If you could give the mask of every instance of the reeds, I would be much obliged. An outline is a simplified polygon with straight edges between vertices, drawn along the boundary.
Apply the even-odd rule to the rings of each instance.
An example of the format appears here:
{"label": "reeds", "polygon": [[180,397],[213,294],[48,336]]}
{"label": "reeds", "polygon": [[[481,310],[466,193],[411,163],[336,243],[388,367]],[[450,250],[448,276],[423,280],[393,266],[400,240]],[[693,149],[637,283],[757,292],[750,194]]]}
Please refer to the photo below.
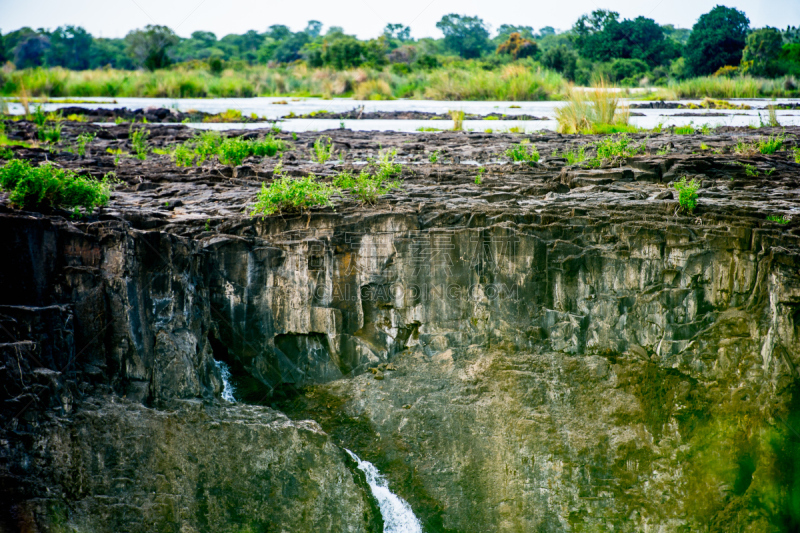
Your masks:
{"label": "reeds", "polygon": [[748,76],[732,78],[720,77],[701,77],[670,83],[666,89],[657,92],[651,97],[655,98],[674,99],[731,98],[788,97],[797,97],[800,93],[792,77],[769,79],[755,78]]}
{"label": "reeds", "polygon": [[629,109],[620,103],[619,96],[602,82],[593,89],[585,91],[573,88],[567,94],[567,104],[555,110],[559,133],[612,133],[629,131]]}
{"label": "reeds", "polygon": [[463,110],[449,110],[448,113],[453,120],[453,131],[463,131],[463,123],[465,114]]}

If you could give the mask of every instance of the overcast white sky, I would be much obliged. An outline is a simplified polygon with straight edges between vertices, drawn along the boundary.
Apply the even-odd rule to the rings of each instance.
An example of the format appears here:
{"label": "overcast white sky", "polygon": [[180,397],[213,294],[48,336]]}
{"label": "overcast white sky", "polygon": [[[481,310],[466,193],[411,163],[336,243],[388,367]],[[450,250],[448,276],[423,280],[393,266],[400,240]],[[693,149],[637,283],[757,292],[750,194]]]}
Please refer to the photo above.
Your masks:
{"label": "overcast white sky", "polygon": [[52,29],[60,25],[69,24],[82,26],[96,36],[121,37],[132,29],[151,24],[167,25],[186,38],[195,30],[213,31],[219,38],[229,33],[242,33],[251,29],[263,31],[272,24],[284,24],[296,31],[304,28],[309,18],[321,21],[326,26],[341,26],[349,33],[365,38],[378,36],[387,23],[400,23],[411,26],[413,37],[442,36],[434,24],[447,13],[479,16],[494,29],[505,23],[531,26],[537,29],[546,26],[567,30],[581,14],[600,8],[616,10],[625,18],[648,17],[661,24],[671,23],[679,27],[690,28],[698,17],[719,3],[742,10],[747,14],[753,27],[772,26],[783,28],[789,25],[800,26],[800,0],[577,0],[403,0],[399,1],[373,0],[130,0],[0,0],[0,29],[5,33],[26,26]]}

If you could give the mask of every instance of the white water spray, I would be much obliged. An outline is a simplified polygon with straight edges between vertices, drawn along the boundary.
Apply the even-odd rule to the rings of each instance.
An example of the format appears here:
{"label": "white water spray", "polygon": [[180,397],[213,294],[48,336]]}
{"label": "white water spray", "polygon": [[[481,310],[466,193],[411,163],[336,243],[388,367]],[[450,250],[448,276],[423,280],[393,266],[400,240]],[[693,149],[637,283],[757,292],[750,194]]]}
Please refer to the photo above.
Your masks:
{"label": "white water spray", "polygon": [[220,396],[225,400],[232,403],[237,402],[234,396],[235,388],[230,382],[231,376],[230,370],[226,362],[215,360],[215,363],[220,372],[223,383],[223,390]]}
{"label": "white water spray", "polygon": [[409,504],[404,500],[390,491],[387,480],[383,477],[374,465],[367,461],[363,461],[350,450],[344,449],[357,463],[359,469],[363,471],[373,494],[378,502],[384,522],[384,533],[422,533],[421,523],[414,514]]}

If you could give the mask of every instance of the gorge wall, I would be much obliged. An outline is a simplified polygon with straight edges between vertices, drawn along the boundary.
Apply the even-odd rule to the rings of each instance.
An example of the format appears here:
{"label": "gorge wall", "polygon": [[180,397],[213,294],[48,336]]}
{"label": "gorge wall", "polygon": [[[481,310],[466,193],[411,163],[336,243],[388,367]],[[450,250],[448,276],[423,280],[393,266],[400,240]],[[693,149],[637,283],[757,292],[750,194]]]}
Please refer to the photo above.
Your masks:
{"label": "gorge wall", "polygon": [[[800,390],[800,224],[768,222],[767,213],[799,213],[800,168],[783,154],[749,159],[766,174],[750,177],[732,155],[692,154],[701,143],[721,148],[754,134],[734,131],[711,136],[641,138],[653,151],[670,145],[671,156],[644,155],[591,169],[569,166],[555,154],[532,166],[489,163],[515,138],[510,135],[451,134],[429,135],[335,133],[334,140],[356,161],[383,147],[395,147],[404,166],[404,189],[369,207],[343,197],[333,209],[256,220],[240,214],[266,170],[247,164],[232,179],[223,168],[178,170],[153,160],[121,171],[125,185],[100,215],[83,221],[1,208],[0,228],[7,256],[0,267],[3,401],[2,469],[5,528],[36,531],[381,531],[381,518],[368,487],[345,447],[375,464],[419,516],[426,531],[794,531],[800,524]],[[702,182],[700,205],[692,215],[680,211],[667,184],[685,174]],[[329,166],[295,163],[308,137],[283,158],[291,173],[330,173],[352,162]],[[580,139],[543,134],[531,137],[541,153],[562,152]],[[215,359],[230,365],[239,403],[220,401],[222,382]],[[426,149],[443,149],[449,165],[417,164]],[[153,137],[167,142],[188,134],[179,128],[153,127]],[[474,184],[475,166],[460,161],[481,161],[488,169],[483,185]]]}

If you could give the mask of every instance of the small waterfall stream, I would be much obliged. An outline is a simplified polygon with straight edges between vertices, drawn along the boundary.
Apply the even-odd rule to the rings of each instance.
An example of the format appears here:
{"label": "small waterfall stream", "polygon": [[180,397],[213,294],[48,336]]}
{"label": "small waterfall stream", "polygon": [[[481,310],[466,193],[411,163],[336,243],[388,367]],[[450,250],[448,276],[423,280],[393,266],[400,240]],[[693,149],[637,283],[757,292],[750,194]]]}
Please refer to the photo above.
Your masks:
{"label": "small waterfall stream", "polygon": [[344,449],[357,463],[359,469],[363,471],[374,496],[377,499],[384,522],[384,533],[422,533],[421,524],[406,501],[390,491],[387,480],[383,477],[374,465],[367,461],[362,460],[350,450]]}
{"label": "small waterfall stream", "polygon": [[230,383],[231,375],[230,370],[227,364],[223,361],[215,360],[215,363],[220,372],[223,383],[223,390],[220,397],[229,402],[234,403],[237,401],[234,396],[235,390],[234,386]]}

